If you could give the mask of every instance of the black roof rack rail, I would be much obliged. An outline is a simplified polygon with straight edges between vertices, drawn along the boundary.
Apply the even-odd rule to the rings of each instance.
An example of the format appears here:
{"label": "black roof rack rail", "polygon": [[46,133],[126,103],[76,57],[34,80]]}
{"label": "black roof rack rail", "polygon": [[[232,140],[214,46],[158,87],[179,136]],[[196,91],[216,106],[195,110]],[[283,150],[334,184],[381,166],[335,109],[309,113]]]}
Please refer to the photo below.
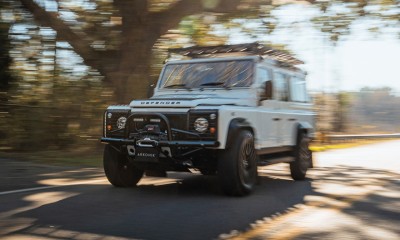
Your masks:
{"label": "black roof rack rail", "polygon": [[251,43],[230,45],[208,46],[195,46],[183,48],[174,48],[167,50],[171,53],[177,54],[193,58],[204,57],[204,55],[212,55],[232,53],[241,53],[244,55],[258,55],[265,58],[269,58],[284,63],[296,65],[300,64],[304,64],[304,62],[283,51],[277,50],[257,42]]}

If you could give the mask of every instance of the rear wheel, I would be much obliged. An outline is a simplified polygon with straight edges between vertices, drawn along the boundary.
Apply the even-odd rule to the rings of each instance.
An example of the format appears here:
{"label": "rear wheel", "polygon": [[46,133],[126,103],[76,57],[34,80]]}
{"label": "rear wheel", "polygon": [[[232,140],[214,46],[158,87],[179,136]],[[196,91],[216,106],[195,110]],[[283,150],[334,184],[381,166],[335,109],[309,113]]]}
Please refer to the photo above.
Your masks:
{"label": "rear wheel", "polygon": [[257,171],[256,156],[254,146],[254,138],[252,133],[247,130],[242,130],[234,140],[229,149],[223,150],[220,154],[218,162],[218,176],[223,190],[226,194],[240,196],[246,195],[252,191],[257,181]]}
{"label": "rear wheel", "polygon": [[143,176],[143,170],[134,167],[128,160],[126,156],[122,154],[111,145],[106,145],[104,151],[103,159],[103,163],[105,174],[109,182],[113,185],[117,187],[132,187],[136,185]]}
{"label": "rear wheel", "polygon": [[311,165],[311,161],[312,154],[310,150],[309,149],[309,142],[310,142],[305,133],[301,132],[299,132],[297,140],[297,144],[294,151],[295,161],[290,163],[290,167],[291,175],[294,180],[304,180],[306,176],[306,173],[308,169]]}

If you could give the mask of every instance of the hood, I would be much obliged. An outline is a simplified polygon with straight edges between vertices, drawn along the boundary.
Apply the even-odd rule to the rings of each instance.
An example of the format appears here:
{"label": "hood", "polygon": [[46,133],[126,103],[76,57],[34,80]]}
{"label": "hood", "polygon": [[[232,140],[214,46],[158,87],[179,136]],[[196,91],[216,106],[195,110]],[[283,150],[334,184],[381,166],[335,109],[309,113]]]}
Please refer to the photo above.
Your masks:
{"label": "hood", "polygon": [[184,108],[188,108],[195,107],[201,105],[207,106],[232,105],[245,105],[241,99],[233,98],[222,98],[212,94],[197,95],[184,94],[186,95],[180,94],[182,95],[158,95],[158,96],[143,100],[134,100],[130,103],[130,107],[137,107],[135,108],[144,107],[165,107]]}

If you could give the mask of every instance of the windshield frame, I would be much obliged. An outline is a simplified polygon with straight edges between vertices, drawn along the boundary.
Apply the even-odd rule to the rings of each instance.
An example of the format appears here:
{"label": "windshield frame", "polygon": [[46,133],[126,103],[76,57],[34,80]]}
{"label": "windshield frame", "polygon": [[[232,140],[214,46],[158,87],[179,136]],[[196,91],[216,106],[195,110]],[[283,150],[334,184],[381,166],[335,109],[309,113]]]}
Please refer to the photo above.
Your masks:
{"label": "windshield frame", "polygon": [[[214,58],[210,59],[210,58],[186,60],[182,60],[167,62],[162,71],[159,78],[157,86],[157,90],[183,90],[200,89],[204,90],[207,89],[211,90],[222,89],[233,89],[250,88],[255,82],[255,74],[254,70],[256,66],[256,61],[260,58],[256,56],[246,56],[248,57],[243,57],[237,58],[239,57],[229,58]],[[248,81],[251,83],[247,86],[223,86],[223,84],[209,84],[213,82],[218,83],[217,81],[212,81],[202,86],[198,85],[193,87],[185,86],[181,86],[173,87],[169,88],[164,85],[169,81],[164,79],[168,67],[172,65],[196,64],[207,63],[233,62],[238,62],[241,61],[249,62],[249,68],[250,73]],[[170,84],[173,85],[180,85],[178,84]]]}

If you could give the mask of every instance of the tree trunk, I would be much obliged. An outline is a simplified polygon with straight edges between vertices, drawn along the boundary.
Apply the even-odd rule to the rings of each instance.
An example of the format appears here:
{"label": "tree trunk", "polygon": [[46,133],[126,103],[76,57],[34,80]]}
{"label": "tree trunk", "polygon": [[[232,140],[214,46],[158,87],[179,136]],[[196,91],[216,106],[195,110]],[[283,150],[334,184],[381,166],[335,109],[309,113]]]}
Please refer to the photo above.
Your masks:
{"label": "tree trunk", "polygon": [[[0,90],[7,90],[12,79],[9,68],[11,64],[11,59],[9,54],[10,46],[10,40],[8,35],[10,27],[10,23],[0,22]],[[0,6],[3,7],[2,4],[1,2]],[[0,100],[1,102],[1,97]]]}
{"label": "tree trunk", "polygon": [[115,87],[115,98],[118,104],[126,104],[133,100],[147,97],[148,89],[150,85],[150,64],[152,56],[152,47],[154,44],[155,40],[148,38],[148,31],[146,27],[136,28],[125,37],[122,45],[118,61],[118,66],[115,72],[111,72],[109,79]]}

